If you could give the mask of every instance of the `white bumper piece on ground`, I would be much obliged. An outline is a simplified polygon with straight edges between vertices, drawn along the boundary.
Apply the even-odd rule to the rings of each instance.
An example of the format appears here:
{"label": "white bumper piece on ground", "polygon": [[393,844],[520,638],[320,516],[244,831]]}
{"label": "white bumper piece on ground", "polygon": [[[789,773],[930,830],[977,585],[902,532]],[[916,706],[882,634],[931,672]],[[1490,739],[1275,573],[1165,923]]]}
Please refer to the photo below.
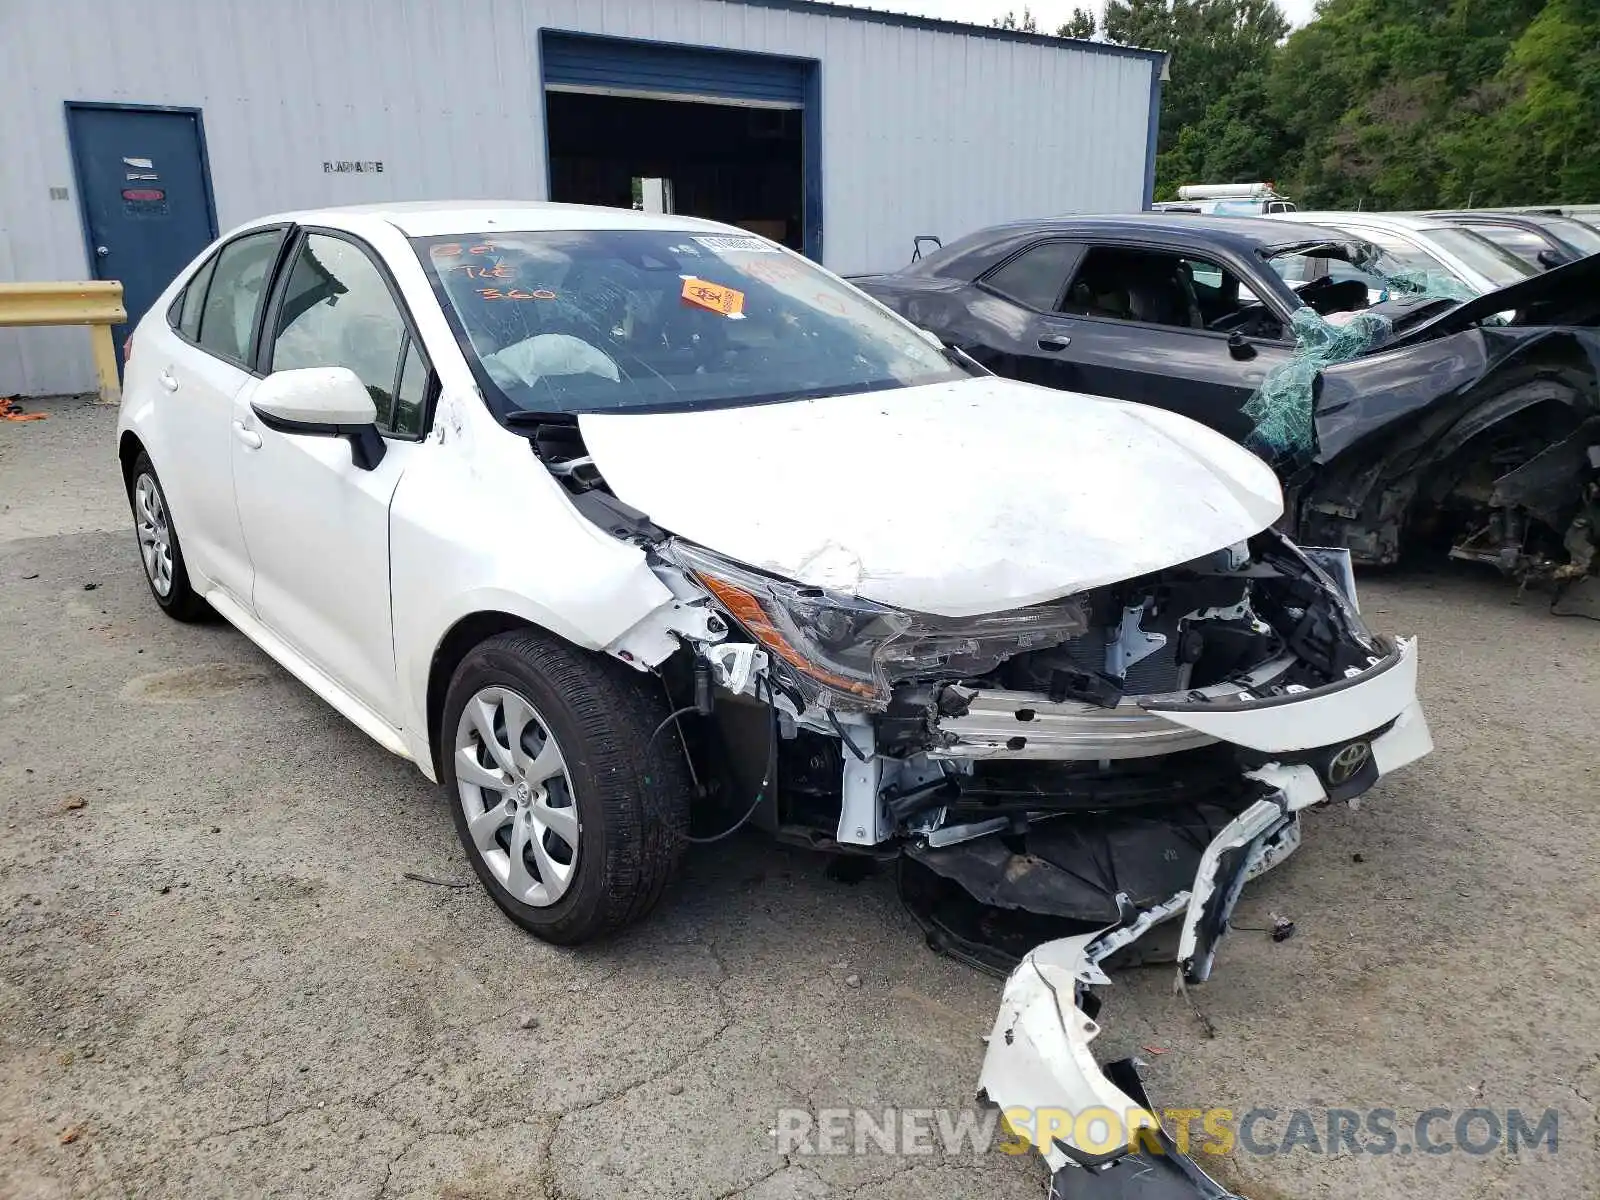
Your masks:
{"label": "white bumper piece on ground", "polygon": [[981,1095],[999,1107],[1012,1132],[1029,1140],[1052,1169],[1051,1200],[1070,1200],[1079,1196],[1119,1200],[1223,1200],[1231,1195],[1181,1152],[1156,1119],[1131,1059],[1100,1068],[1088,1048],[1100,1028],[1077,1002],[1082,985],[1110,982],[1088,956],[1098,933],[1046,942],[1027,955],[1008,978],[980,1076]]}
{"label": "white bumper piece on ground", "polygon": [[[1012,1131],[1029,1140],[1052,1168],[1052,1200],[1086,1195],[1111,1200],[1121,1197],[1225,1198],[1232,1195],[1187,1158],[1159,1126],[1131,1060],[1100,1067],[1089,1048],[1101,1028],[1079,1002],[1087,986],[1110,983],[1098,963],[1163,919],[1184,915],[1178,957],[1184,981],[1205,980],[1243,883],[1287,857],[1300,843],[1300,809],[1329,800],[1328,765],[1279,760],[1247,773],[1264,792],[1216,835],[1204,851],[1192,886],[1129,926],[1047,942],[1028,953],[1008,977],[980,1075],[980,1094],[999,1107]],[[1415,693],[1416,644],[1408,640],[1398,643],[1396,660],[1369,677],[1304,700],[1258,705],[1245,696],[1227,712],[1183,715],[1182,722],[1226,741],[1293,759],[1298,751],[1353,739],[1382,726],[1362,757],[1363,768],[1380,777],[1429,753],[1433,742]]]}
{"label": "white bumper piece on ground", "polygon": [[[1046,942],[1025,956],[1007,979],[979,1079],[980,1092],[1000,1108],[1015,1133],[1028,1138],[1055,1171],[1071,1161],[1058,1142],[1089,1152],[1126,1147],[1131,1137],[1128,1115],[1142,1112],[1142,1106],[1104,1077],[1089,1048],[1100,1028],[1076,1003],[1079,985],[1109,984],[1109,979],[1087,953],[1100,932]],[[1103,1129],[1084,1128],[1079,1142],[1076,1116],[1092,1113],[1108,1120]],[[1056,1113],[1075,1118],[1057,1125]],[[1146,1112],[1150,1124],[1156,1119]]]}

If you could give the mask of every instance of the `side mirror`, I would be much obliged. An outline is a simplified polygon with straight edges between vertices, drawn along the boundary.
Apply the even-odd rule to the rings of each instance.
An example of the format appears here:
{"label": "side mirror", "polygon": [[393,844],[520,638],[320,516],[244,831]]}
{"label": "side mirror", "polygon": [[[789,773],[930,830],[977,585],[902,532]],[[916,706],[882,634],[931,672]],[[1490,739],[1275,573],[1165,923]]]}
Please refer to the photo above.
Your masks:
{"label": "side mirror", "polygon": [[1539,266],[1547,270],[1564,265],[1564,257],[1548,247],[1538,251],[1536,258]]}
{"label": "side mirror", "polygon": [[1247,361],[1257,357],[1258,352],[1255,346],[1247,340],[1241,332],[1235,331],[1228,336],[1227,345],[1231,358],[1242,361]]}
{"label": "side mirror", "polygon": [[353,464],[361,470],[373,470],[386,454],[386,444],[376,428],[376,409],[371,395],[354,372],[347,367],[318,367],[276,371],[261,381],[251,399],[251,408],[267,428],[288,435],[344,438],[351,443]]}

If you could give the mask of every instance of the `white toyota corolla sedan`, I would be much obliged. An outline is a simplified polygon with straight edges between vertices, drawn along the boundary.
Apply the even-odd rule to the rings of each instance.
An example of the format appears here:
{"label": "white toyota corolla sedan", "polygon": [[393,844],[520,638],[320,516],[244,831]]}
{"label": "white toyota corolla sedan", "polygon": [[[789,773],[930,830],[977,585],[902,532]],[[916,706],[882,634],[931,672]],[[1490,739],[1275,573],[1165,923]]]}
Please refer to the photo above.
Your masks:
{"label": "white toyota corolla sedan", "polygon": [[[372,738],[444,785],[464,852],[499,907],[540,938],[571,944],[621,926],[657,903],[688,841],[716,839],[748,823],[834,853],[899,854],[907,897],[939,945],[986,963],[1016,962],[981,1083],[1002,1106],[1134,1106],[1086,1052],[1095,1024],[1061,1019],[1058,989],[1104,981],[1098,963],[1171,919],[1184,977],[1204,980],[1240,887],[1299,845],[1303,809],[1355,798],[1432,747],[1416,697],[1417,647],[1366,629],[1343,552],[1300,550],[1273,530],[1283,499],[1269,467],[1217,433],[1167,411],[998,379],[806,259],[739,229],[690,218],[558,205],[473,203],[334,209],[270,217],[233,230],[180,274],[131,337],[118,444],[143,562],[156,603],[181,621],[215,610]],[[1040,1143],[1053,1167],[1073,1170],[1058,1141]]]}
{"label": "white toyota corolla sedan", "polygon": [[171,285],[132,335],[118,437],[140,550],[156,603],[179,620],[215,610],[376,741],[445,786],[465,853],[498,905],[539,937],[572,944],[638,918],[658,900],[687,842],[747,823],[835,853],[900,851],[946,944],[978,952],[947,897],[1112,932],[1088,951],[1095,959],[1173,917],[1184,971],[1203,979],[1239,886],[1296,847],[1303,808],[1355,796],[1431,747],[1415,693],[1416,645],[1368,631],[1339,553],[1301,551],[1272,530],[1283,503],[1271,470],[1245,450],[1172,412],[1000,380],[801,256],[735,228],[689,218],[560,205],[465,203],[334,209],[270,217],[229,232]]}

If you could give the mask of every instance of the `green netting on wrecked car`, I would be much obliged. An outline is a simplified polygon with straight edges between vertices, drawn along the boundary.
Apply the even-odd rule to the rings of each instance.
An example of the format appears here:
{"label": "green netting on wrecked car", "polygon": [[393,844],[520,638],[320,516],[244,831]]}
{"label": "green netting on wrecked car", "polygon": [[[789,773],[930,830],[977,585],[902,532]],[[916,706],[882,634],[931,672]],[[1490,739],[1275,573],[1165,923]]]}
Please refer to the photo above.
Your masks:
{"label": "green netting on wrecked car", "polygon": [[1258,389],[1244,405],[1243,411],[1254,423],[1254,440],[1277,455],[1312,449],[1314,442],[1314,384],[1323,367],[1353,359],[1378,347],[1391,335],[1392,325],[1388,318],[1369,312],[1339,315],[1345,319],[1334,323],[1309,307],[1298,308],[1289,320],[1297,347],[1291,359],[1269,372]]}

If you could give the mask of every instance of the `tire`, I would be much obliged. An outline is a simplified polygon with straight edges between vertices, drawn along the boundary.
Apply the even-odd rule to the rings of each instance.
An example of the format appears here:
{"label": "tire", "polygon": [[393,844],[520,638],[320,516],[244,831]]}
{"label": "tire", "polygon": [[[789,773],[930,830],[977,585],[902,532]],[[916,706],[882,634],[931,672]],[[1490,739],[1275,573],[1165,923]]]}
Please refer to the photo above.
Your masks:
{"label": "tire", "polygon": [[[649,739],[669,713],[663,694],[650,678],[535,630],[518,630],[491,638],[470,651],[456,669],[445,702],[439,735],[441,775],[458,835],[477,875],[499,907],[522,928],[547,942],[571,946],[600,937],[638,920],[654,908],[678,868],[687,829],[690,789],[675,738]],[[521,730],[515,751],[508,731],[515,723]],[[554,759],[546,755],[551,738],[557,747]],[[521,871],[512,861],[515,843]]]}
{"label": "tire", "polygon": [[208,603],[192,589],[182,550],[163,488],[147,453],[140,451],[129,477],[128,492],[141,559],[148,585],[156,602],[167,615],[183,623],[205,620],[211,612]]}

